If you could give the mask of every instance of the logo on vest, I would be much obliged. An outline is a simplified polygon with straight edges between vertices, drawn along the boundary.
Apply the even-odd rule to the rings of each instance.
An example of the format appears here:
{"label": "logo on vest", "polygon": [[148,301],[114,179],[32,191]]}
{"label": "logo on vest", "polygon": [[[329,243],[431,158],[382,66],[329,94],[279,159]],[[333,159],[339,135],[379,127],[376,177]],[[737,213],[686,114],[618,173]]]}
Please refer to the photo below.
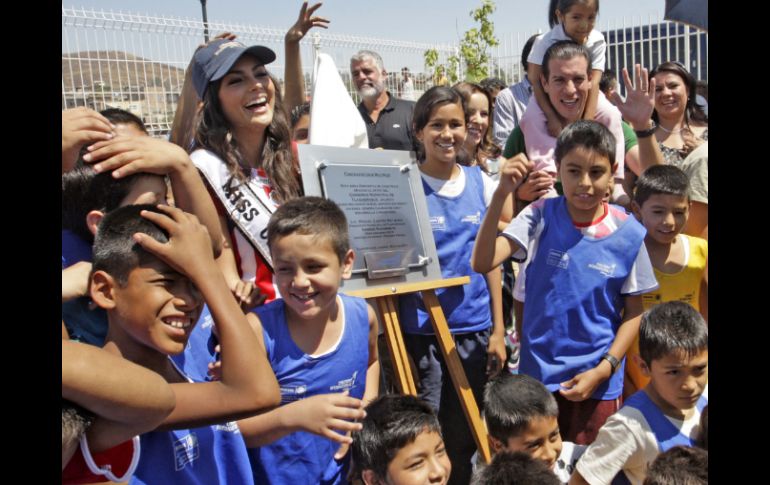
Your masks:
{"label": "logo on vest", "polygon": [[400,128],[401,126],[400,124],[396,123],[397,124],[393,124],[393,128],[396,129]]}
{"label": "logo on vest", "polygon": [[282,404],[283,404],[299,400],[304,398],[307,391],[307,386],[303,384],[293,386],[280,386],[281,400]]}
{"label": "logo on vest", "polygon": [[344,391],[352,389],[355,383],[357,375],[357,371],[354,372],[351,378],[347,379],[340,380],[336,385],[330,386],[330,391]]}
{"label": "logo on vest", "polygon": [[431,227],[433,231],[446,231],[446,221],[444,216],[431,216],[430,221]]}
{"label": "logo on vest", "polygon": [[570,260],[569,255],[565,252],[559,251],[554,249],[550,249],[546,259],[546,265],[554,266],[561,269],[567,269]]}
{"label": "logo on vest", "polygon": [[479,225],[481,222],[481,216],[480,211],[478,211],[474,214],[464,216],[461,220],[461,222],[467,222],[475,225]]}
{"label": "logo on vest", "polygon": [[231,421],[223,424],[219,424],[213,425],[213,428],[219,431],[227,432],[236,434],[240,433],[239,427],[235,421]]}
{"label": "logo on vest", "polygon": [[616,264],[614,263],[610,265],[602,263],[594,263],[588,265],[588,269],[589,268],[596,270],[605,276],[609,277],[613,276],[616,266]]}
{"label": "logo on vest", "polygon": [[195,433],[191,433],[174,442],[175,466],[176,471],[182,470],[187,464],[191,463],[199,457],[200,452],[198,444],[198,439]]}

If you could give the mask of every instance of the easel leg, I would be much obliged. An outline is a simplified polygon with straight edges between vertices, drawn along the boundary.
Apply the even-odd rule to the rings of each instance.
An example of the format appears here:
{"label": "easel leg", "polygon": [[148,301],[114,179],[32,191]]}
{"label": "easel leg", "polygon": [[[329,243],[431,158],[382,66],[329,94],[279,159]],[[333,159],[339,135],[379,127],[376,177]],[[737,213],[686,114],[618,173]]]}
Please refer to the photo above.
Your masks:
{"label": "easel leg", "polygon": [[401,329],[398,320],[398,315],[393,296],[384,296],[376,298],[380,321],[383,326],[386,339],[390,353],[396,378],[396,385],[402,394],[418,395],[409,363]]}
{"label": "easel leg", "polygon": [[474,397],[455,347],[454,341],[449,330],[444,314],[434,290],[423,290],[422,295],[426,308],[429,312],[432,325],[456,391],[480,453],[485,463],[490,463],[490,453],[487,432],[480,415],[479,409]]}

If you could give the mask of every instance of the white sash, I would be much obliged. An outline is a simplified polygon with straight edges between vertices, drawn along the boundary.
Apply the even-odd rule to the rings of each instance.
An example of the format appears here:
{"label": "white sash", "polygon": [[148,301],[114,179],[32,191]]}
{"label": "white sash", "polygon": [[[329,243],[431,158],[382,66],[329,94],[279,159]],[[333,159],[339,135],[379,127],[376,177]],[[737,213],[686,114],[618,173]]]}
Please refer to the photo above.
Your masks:
{"label": "white sash", "polygon": [[207,150],[200,149],[189,155],[195,165],[201,172],[227,211],[229,216],[241,231],[244,236],[262,256],[272,270],[272,262],[267,242],[266,227],[276,205],[271,201],[258,181],[251,179],[245,183],[237,179],[228,169],[218,156]]}

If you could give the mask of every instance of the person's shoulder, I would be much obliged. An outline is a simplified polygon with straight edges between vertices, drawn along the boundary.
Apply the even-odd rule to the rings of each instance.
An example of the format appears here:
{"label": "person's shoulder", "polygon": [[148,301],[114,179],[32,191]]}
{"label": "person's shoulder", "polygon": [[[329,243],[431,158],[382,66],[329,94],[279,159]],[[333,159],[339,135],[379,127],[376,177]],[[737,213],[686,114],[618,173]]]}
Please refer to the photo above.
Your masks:
{"label": "person's shoulder", "polygon": [[284,301],[281,297],[270,302],[257,307],[251,311],[258,316],[264,330],[270,332],[278,325],[285,325],[286,319],[284,308]]}
{"label": "person's shoulder", "polygon": [[217,166],[223,162],[220,157],[213,152],[207,149],[203,148],[199,148],[191,152],[189,156],[191,160],[196,167],[211,166]]}
{"label": "person's shoulder", "polygon": [[589,34],[589,36],[586,43],[592,46],[595,45],[606,44],[604,36],[599,30],[593,29]]}

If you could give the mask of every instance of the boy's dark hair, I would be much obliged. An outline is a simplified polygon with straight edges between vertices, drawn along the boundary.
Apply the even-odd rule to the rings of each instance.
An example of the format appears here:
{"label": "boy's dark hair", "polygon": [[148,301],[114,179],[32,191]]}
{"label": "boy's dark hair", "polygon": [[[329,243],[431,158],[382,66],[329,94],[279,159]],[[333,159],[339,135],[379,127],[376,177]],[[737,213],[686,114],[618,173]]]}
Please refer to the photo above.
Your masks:
{"label": "boy's dark hair", "polygon": [[491,436],[505,444],[509,438],[514,437],[525,431],[534,418],[547,417],[558,417],[558,405],[552,393],[539,381],[527,375],[502,372],[487,382],[484,392],[484,418],[486,422],[488,431]]}
{"label": "boy's dark hair", "polygon": [[290,117],[290,127],[293,129],[301,118],[306,115],[310,114],[310,103],[303,103],[296,106],[291,110]]}
{"label": "boy's dark hair", "polygon": [[117,208],[128,195],[137,181],[145,177],[163,177],[156,174],[140,172],[116,179],[110,171],[97,174],[91,166],[81,165],[68,172],[62,174],[62,228],[70,230],[88,243],[93,243],[94,238],[86,223],[87,214],[94,209],[106,214]]}
{"label": "boy's dark hair", "polygon": [[75,403],[63,398],[61,399],[62,414],[62,449],[73,443],[79,441],[81,437],[92,423],[95,417],[93,413]]}
{"label": "boy's dark hair", "polygon": [[378,478],[385,479],[388,465],[400,449],[414,441],[418,435],[427,432],[434,432],[442,435],[437,416],[428,404],[411,395],[386,394],[372,401],[365,409],[367,416],[362,420],[363,429],[353,433],[352,457],[355,468],[352,473],[359,478],[363,470],[372,470]]}
{"label": "boy's dark hair", "polygon": [[477,471],[471,482],[472,485],[562,485],[558,478],[544,461],[535,458],[523,451],[509,452],[505,451],[495,455],[491,463]]}
{"label": "boy's dark hair", "polygon": [[277,237],[284,237],[292,234],[311,235],[328,239],[341,263],[350,248],[347,221],[344,213],[334,201],[320,197],[312,196],[305,196],[287,202],[281,205],[271,217],[267,227],[267,237],[268,245],[271,249]]}
{"label": "boy's dark hair", "polygon": [[585,45],[579,44],[571,40],[563,40],[556,42],[549,47],[545,53],[543,59],[543,63],[541,67],[543,75],[547,81],[550,73],[549,62],[554,59],[561,60],[569,60],[578,56],[583,56],[587,62],[587,70],[586,74],[590,77],[591,65],[592,58],[590,52]]}
{"label": "boy's dark hair", "polygon": [[702,316],[689,304],[677,301],[672,301],[656,305],[642,315],[639,334],[639,352],[643,361],[650,367],[653,360],[657,360],[675,352],[683,352],[688,359],[703,351],[708,349],[708,328]]}
{"label": "boy's dark hair", "polygon": [[610,69],[607,69],[603,71],[601,79],[599,85],[599,89],[606,95],[610,87],[617,83],[617,79],[616,75],[614,71]]}
{"label": "boy's dark hair", "polygon": [[576,147],[580,147],[593,152],[607,159],[611,167],[614,167],[616,151],[615,146],[616,141],[614,135],[602,124],[592,120],[579,120],[570,124],[564,128],[558,137],[554,154],[555,162],[558,166],[564,156]]}
{"label": "boy's dark hair", "polygon": [[679,168],[673,165],[654,165],[645,170],[639,177],[636,182],[634,193],[634,201],[641,207],[650,196],[660,194],[672,195],[682,197],[688,197],[689,189],[689,180],[686,174]]}
{"label": "boy's dark hair", "polygon": [[110,275],[123,287],[127,282],[129,273],[137,267],[157,259],[154,255],[147,252],[133,240],[133,235],[138,232],[144,233],[162,243],[168,242],[168,234],[153,222],[141,216],[140,212],[144,210],[161,213],[156,206],[148,204],[131,205],[118,208],[109,213],[102,219],[93,246],[93,263],[92,272],[103,270]]}
{"label": "boy's dark hair", "polygon": [[143,132],[149,135],[149,134],[143,121],[136,115],[128,111],[118,108],[109,108],[99,112],[101,114],[114,124],[133,124]]}
{"label": "boy's dark hair", "polygon": [[649,467],[643,485],[708,485],[708,452],[703,449],[685,446],[675,446],[658,455]]}

